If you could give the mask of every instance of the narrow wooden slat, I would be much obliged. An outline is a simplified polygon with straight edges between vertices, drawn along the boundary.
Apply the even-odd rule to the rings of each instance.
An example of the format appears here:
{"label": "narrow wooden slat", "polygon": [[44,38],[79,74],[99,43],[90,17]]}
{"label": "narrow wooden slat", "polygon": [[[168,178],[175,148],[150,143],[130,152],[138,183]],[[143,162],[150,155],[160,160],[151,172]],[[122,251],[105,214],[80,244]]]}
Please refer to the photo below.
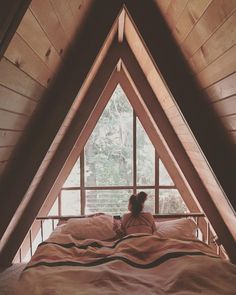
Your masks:
{"label": "narrow wooden slat", "polygon": [[[10,157],[14,148],[12,147],[1,147],[0,145],[0,161],[5,161],[9,160]],[[0,133],[1,135],[1,130]],[[0,142],[1,144],[1,140]]]}
{"label": "narrow wooden slat", "polygon": [[205,89],[206,92],[208,96],[211,101],[216,101],[233,95],[236,94],[236,73],[233,73],[225,78]]}
{"label": "narrow wooden slat", "polygon": [[196,77],[202,87],[205,88],[209,87],[209,86],[225,77],[226,76],[231,74],[235,72],[236,56],[236,45],[235,45],[224,54],[206,68],[197,74]]}
{"label": "narrow wooden slat", "polygon": [[29,99],[5,87],[0,85],[0,109],[3,109],[19,113],[28,115],[32,114],[36,106],[36,102]]}
{"label": "narrow wooden slat", "polygon": [[217,112],[220,116],[223,116],[236,114],[236,95],[234,96],[232,96],[226,99],[221,100],[216,102],[212,104],[213,107]]}
{"label": "narrow wooden slat", "polygon": [[30,3],[30,0],[11,0],[2,2],[2,8],[4,8],[0,10],[0,59],[1,59],[5,52],[5,51],[21,20]]}
{"label": "narrow wooden slat", "polygon": [[3,172],[7,164],[7,161],[3,162],[0,162],[0,177]]}
{"label": "narrow wooden slat", "polygon": [[1,61],[0,62],[0,84],[5,86],[27,97],[29,97],[35,100],[39,100],[44,92],[45,88],[36,81],[26,74],[5,58],[3,57]]}
{"label": "narrow wooden slat", "polygon": [[191,32],[182,44],[181,47],[183,51],[187,58],[191,57],[206,41],[215,31],[232,13],[236,8],[236,4],[235,0],[214,0],[209,6],[199,21],[195,26]]}
{"label": "narrow wooden slat", "polygon": [[20,138],[22,134],[22,132],[14,131],[9,131],[1,130],[0,128],[0,146],[5,147],[9,146],[13,146],[16,145],[16,144]]}
{"label": "narrow wooden slat", "polygon": [[234,130],[235,132],[236,128],[236,114],[233,115],[224,117],[222,119],[228,130]]}
{"label": "narrow wooden slat", "polygon": [[202,1],[196,0],[189,0],[187,4],[185,9],[181,15],[173,31],[172,30],[173,34],[179,43],[180,45],[186,37],[191,31],[192,29],[209,5],[213,0],[200,0]]}
{"label": "narrow wooden slat", "polygon": [[58,66],[61,61],[61,58],[58,53],[55,49],[45,33],[30,10],[27,10],[27,11],[22,20],[17,30],[18,33],[24,40],[34,51],[41,59],[51,70],[52,72],[56,72],[56,70]]}
{"label": "narrow wooden slat", "polygon": [[169,6],[172,0],[155,0],[155,1],[162,13],[163,14],[165,14],[168,9]]}
{"label": "narrow wooden slat", "polygon": [[52,73],[49,69],[42,61],[38,56],[24,41],[20,36],[16,33],[12,39],[9,46],[6,51],[5,53],[5,57],[15,64],[26,73],[37,81],[42,85],[46,87],[47,87],[49,82],[52,77]]}
{"label": "narrow wooden slat", "polygon": [[13,130],[20,131],[24,130],[25,127],[29,119],[29,118],[18,114],[7,112],[3,110],[0,109],[0,128]]}
{"label": "narrow wooden slat", "polygon": [[54,10],[50,1],[48,0],[40,1],[36,0],[32,0],[31,5],[30,3],[30,8],[40,25],[43,29],[48,37],[50,41],[54,46],[59,54],[61,54],[64,52],[68,45],[68,39],[62,27]]}
{"label": "narrow wooden slat", "polygon": [[165,15],[165,19],[167,20],[168,24],[172,30],[173,28],[177,22],[181,15],[181,14],[185,8],[188,1],[189,0],[180,0],[182,1],[176,0],[172,0],[169,5],[167,11]]}
{"label": "narrow wooden slat", "polygon": [[62,27],[66,34],[70,42],[71,38],[72,39],[75,32],[76,26],[74,22],[74,18],[69,4],[68,0],[50,0],[51,3],[58,18],[60,23],[61,23]]}
{"label": "narrow wooden slat", "polygon": [[189,61],[192,69],[196,74],[206,67],[234,45],[236,42],[236,12],[230,17],[225,22],[212,36],[190,59]]}

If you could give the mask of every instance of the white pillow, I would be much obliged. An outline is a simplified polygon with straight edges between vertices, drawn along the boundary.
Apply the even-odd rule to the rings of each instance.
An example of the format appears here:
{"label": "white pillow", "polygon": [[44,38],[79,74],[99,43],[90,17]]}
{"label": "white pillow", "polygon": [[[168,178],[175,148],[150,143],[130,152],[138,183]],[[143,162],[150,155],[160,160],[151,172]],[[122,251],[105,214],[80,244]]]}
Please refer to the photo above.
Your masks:
{"label": "white pillow", "polygon": [[94,216],[92,217],[82,218],[70,219],[61,229],[61,233],[70,234],[75,238],[78,239],[89,239],[108,240],[113,238],[116,236],[116,232],[113,229],[113,217],[108,215],[102,215],[98,216]]}
{"label": "white pillow", "polygon": [[182,218],[184,219],[167,220],[169,221],[156,222],[157,233],[160,237],[167,238],[175,238],[179,239],[183,238],[192,239],[196,239],[196,235],[197,227],[196,223],[191,219]]}

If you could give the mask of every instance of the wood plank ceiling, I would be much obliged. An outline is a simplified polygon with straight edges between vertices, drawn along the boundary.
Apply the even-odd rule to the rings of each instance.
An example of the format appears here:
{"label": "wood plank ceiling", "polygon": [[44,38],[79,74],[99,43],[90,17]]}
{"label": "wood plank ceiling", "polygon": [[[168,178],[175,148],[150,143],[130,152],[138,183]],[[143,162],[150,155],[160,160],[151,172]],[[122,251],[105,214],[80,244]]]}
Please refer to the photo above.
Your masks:
{"label": "wood plank ceiling", "polygon": [[[89,99],[98,88],[97,99],[102,92],[116,64],[121,70],[122,48],[129,46],[148,82],[179,140],[180,147],[173,151],[174,160],[181,166],[177,159],[182,148],[188,158],[193,169],[188,169],[188,164],[182,165],[181,170],[188,187],[185,194],[190,194],[197,199],[209,217],[231,258],[235,261],[236,220],[232,207],[236,208],[235,166],[236,162],[235,144],[236,140],[236,64],[235,39],[236,2],[219,0],[188,0],[179,1],[159,0],[146,2],[129,0],[125,1],[71,0],[33,0],[11,40],[0,63],[0,196],[2,204],[0,211],[1,260],[6,258],[4,263],[9,263],[47,196],[56,196],[88,134],[78,138],[90,116],[94,106],[89,106]],[[74,157],[68,158],[75,144],[77,148]],[[119,42],[113,41],[117,31]],[[112,90],[114,86],[111,81],[108,89]],[[198,180],[194,182],[193,178],[195,171]],[[74,127],[81,124],[81,132]],[[121,10],[124,2],[126,11]],[[104,63],[111,66],[102,67]]]}

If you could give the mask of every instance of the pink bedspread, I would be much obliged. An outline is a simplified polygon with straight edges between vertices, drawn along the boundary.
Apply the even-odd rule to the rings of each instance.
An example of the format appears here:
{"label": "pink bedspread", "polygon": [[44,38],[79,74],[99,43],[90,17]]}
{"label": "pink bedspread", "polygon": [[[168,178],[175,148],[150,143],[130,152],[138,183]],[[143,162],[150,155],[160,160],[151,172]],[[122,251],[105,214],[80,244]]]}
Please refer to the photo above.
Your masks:
{"label": "pink bedspread", "polygon": [[192,240],[162,239],[152,235],[142,234],[130,235],[122,239],[111,242],[103,242],[96,240],[75,240],[69,235],[57,234],[39,246],[31,261],[22,274],[16,288],[16,294],[46,295],[101,294],[172,294],[179,295],[204,294],[209,295],[213,294],[236,295],[236,266],[215,256],[209,247],[200,241]]}

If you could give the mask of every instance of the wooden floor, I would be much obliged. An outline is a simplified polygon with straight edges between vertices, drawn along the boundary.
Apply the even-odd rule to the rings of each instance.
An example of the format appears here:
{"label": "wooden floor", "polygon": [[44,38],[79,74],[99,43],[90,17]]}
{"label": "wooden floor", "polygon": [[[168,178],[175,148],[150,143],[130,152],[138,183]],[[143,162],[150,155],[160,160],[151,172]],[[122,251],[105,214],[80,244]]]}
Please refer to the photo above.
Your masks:
{"label": "wooden floor", "polygon": [[14,284],[18,279],[21,273],[26,265],[25,263],[16,263],[18,264],[14,264],[10,267],[4,270],[0,269],[0,295],[12,295],[13,291],[13,288]]}

